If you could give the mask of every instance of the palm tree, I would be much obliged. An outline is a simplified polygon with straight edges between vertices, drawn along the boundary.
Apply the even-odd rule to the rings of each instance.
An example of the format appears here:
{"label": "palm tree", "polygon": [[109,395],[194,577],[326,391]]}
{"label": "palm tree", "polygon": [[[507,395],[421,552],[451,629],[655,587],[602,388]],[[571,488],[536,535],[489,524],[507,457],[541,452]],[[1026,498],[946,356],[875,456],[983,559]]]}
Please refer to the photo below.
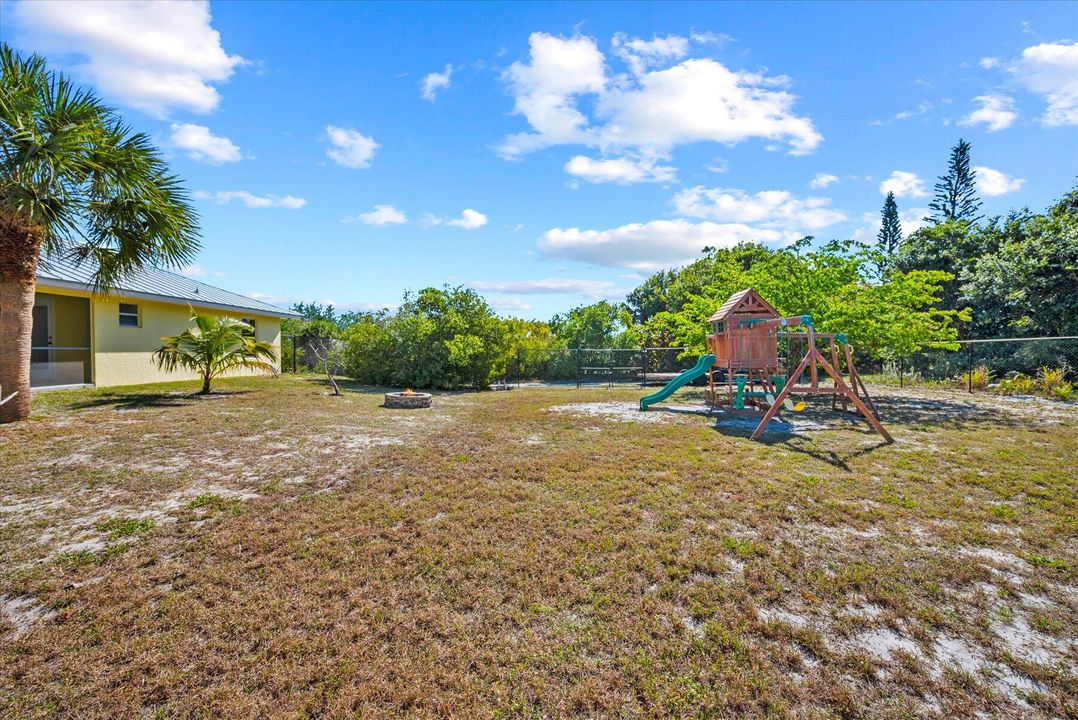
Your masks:
{"label": "palm tree", "polygon": [[278,359],[271,343],[257,340],[251,335],[252,327],[246,323],[235,319],[192,313],[191,321],[196,325],[177,336],[162,337],[163,346],[156,351],[153,356],[157,366],[170,372],[180,368],[196,372],[201,376],[203,382],[200,394],[208,394],[211,389],[211,381],[222,374],[238,368],[257,369],[276,376],[277,372],[273,363]]}
{"label": "palm tree", "polygon": [[180,266],[191,261],[198,250],[197,217],[179,180],[172,174],[146,134],[132,132],[112,109],[104,106],[90,90],[77,88],[62,75],[49,70],[42,56],[21,57],[6,44],[0,43],[0,385],[5,393],[19,391],[13,400],[0,407],[0,423],[25,419],[30,413],[29,377],[32,316],[38,262],[42,254],[67,257],[93,266],[95,291],[107,292],[125,275],[150,265]]}

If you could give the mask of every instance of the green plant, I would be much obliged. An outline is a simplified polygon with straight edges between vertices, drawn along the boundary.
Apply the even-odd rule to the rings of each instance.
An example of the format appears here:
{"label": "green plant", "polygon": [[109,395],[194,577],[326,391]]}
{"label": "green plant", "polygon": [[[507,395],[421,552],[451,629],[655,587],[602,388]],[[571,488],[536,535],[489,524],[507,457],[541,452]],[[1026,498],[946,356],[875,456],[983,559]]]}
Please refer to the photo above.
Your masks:
{"label": "green plant", "polygon": [[1073,395],[1073,385],[1069,382],[1062,382],[1054,387],[1051,391],[1049,398],[1065,401],[1069,401]]}
{"label": "green plant", "polygon": [[163,346],[153,353],[153,358],[158,366],[168,371],[173,371],[180,368],[196,372],[201,376],[203,382],[200,394],[210,393],[212,379],[232,370],[243,368],[260,370],[275,376],[277,372],[273,364],[278,359],[270,342],[256,340],[248,334],[251,329],[246,323],[230,318],[210,316],[196,313],[192,311],[191,321],[196,324],[179,335],[162,337]]}
{"label": "green plant", "polygon": [[991,382],[993,378],[991,370],[986,366],[982,365],[971,370],[968,376],[968,382],[970,390],[985,390]]}
{"label": "green plant", "polygon": [[96,527],[103,532],[107,532],[111,537],[116,538],[129,536],[134,534],[152,529],[156,524],[153,520],[145,519],[121,517],[115,517],[108,520],[97,523]]}
{"label": "green plant", "polygon": [[996,388],[999,393],[1007,395],[1028,395],[1034,393],[1037,388],[1037,384],[1035,380],[1027,375],[1020,373],[1015,373],[1000,380]]}
{"label": "green plant", "polygon": [[1060,385],[1065,382],[1066,374],[1066,369],[1062,367],[1058,368],[1051,368],[1047,366],[1040,368],[1037,377],[1037,381],[1043,392],[1047,395],[1052,394],[1053,390]]}
{"label": "green plant", "polygon": [[49,70],[42,56],[21,57],[7,43],[0,43],[0,292],[4,305],[0,318],[0,386],[19,393],[0,408],[0,423],[22,420],[30,415],[31,332],[37,268],[41,256],[65,255],[85,264],[92,287],[108,290],[122,276],[147,265],[181,266],[191,261],[197,250],[197,216],[180,181],[172,173],[147,135],[130,131],[120,114],[101,103],[92,91],[76,87],[64,76]]}

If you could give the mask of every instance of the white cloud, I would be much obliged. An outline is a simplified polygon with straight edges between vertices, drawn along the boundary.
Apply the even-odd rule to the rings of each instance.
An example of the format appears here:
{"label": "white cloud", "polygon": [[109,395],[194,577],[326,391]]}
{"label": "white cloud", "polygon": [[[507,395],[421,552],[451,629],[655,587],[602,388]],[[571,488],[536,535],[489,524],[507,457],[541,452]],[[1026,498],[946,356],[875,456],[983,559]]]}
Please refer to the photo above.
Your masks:
{"label": "white cloud", "polygon": [[514,97],[516,114],[524,115],[535,132],[518,134],[507,138],[499,150],[504,157],[515,158],[527,152],[558,144],[594,144],[592,134],[585,130],[588,120],[577,108],[575,96],[603,92],[606,80],[603,56],[592,39],[583,37],[564,39],[537,32],[530,36],[530,63],[515,62],[502,74]]}
{"label": "white cloud", "polygon": [[179,269],[178,273],[187,277],[194,278],[204,278],[209,277],[220,278],[226,275],[222,272],[209,270],[202,266],[196,264],[192,264]]}
{"label": "white cloud", "polygon": [[729,162],[724,158],[716,158],[705,168],[710,172],[721,174],[728,172],[729,168]]}
{"label": "white cloud", "polygon": [[428,225],[446,225],[465,229],[472,230],[485,226],[489,220],[486,215],[473,209],[468,208],[463,210],[459,218],[452,219],[429,216],[425,221]]}
{"label": "white cloud", "polygon": [[979,66],[984,69],[991,69],[999,65],[999,60],[994,57],[985,57],[980,59]]}
{"label": "white cloud", "polygon": [[421,82],[421,97],[426,100],[432,102],[436,100],[438,91],[449,88],[451,84],[451,76],[454,68],[451,64],[447,64],[443,73],[430,73],[425,76]]}
{"label": "white cloud", "polygon": [[675,180],[676,170],[672,166],[660,165],[653,159],[642,159],[634,160],[627,157],[603,159],[596,160],[582,155],[572,157],[563,169],[570,174],[592,183],[602,183],[611,182],[621,184],[630,184],[640,182],[669,182]]}
{"label": "white cloud", "polygon": [[[870,121],[869,125],[878,126],[882,126],[891,124],[898,121],[902,121],[925,114],[934,108],[934,104],[927,101],[920,102],[915,110],[904,110],[897,113],[887,120],[883,120],[877,119]],[[948,104],[950,100],[945,100],[943,104]]]}
{"label": "white cloud", "polygon": [[577,279],[548,278],[547,279],[516,281],[472,281],[467,284],[477,290],[504,293],[529,294],[572,294],[586,296],[592,298],[619,298],[624,296],[626,292],[609,281]]}
{"label": "white cloud", "polygon": [[497,150],[503,157],[514,160],[529,152],[556,145],[580,145],[599,148],[604,155],[661,158],[677,145],[705,141],[732,145],[751,138],[788,142],[790,154],[808,154],[823,140],[810,119],[793,114],[794,96],[787,91],[788,77],[732,71],[711,58],[689,58],[669,67],[650,68],[681,58],[684,45],[668,37],[645,41],[615,37],[614,55],[628,60],[631,73],[608,76],[605,57],[592,38],[579,36],[566,39],[538,32],[531,35],[529,61],[513,63],[503,75],[515,100],[515,112],[525,117],[532,131],[507,136]]}
{"label": "white cloud", "polygon": [[813,189],[820,189],[825,188],[832,184],[839,182],[840,178],[832,174],[824,173],[817,173],[809,183],[809,187]]}
{"label": "white cloud", "polygon": [[345,128],[327,125],[325,129],[325,136],[331,146],[326,151],[327,156],[339,164],[346,167],[360,169],[369,167],[376,151],[380,146],[373,138],[365,136],[355,129]]}
{"label": "white cloud", "polygon": [[716,188],[710,189],[698,186],[683,190],[675,195],[673,202],[678,213],[683,216],[727,222],[748,223],[767,229],[782,230],[795,235],[822,229],[846,220],[846,214],[830,208],[830,199],[817,197],[799,198],[786,191],[775,190],[763,191],[750,195],[741,190]]}
{"label": "white cloud", "polygon": [[914,173],[895,169],[887,180],[882,181],[879,187],[880,195],[885,195],[889,192],[893,192],[896,197],[923,197],[928,194],[922,179]]}
{"label": "white cloud", "polygon": [[217,165],[242,160],[241,150],[228,138],[214,135],[207,127],[193,124],[174,124],[170,126],[171,134],[169,140],[175,147],[185,150],[188,157],[199,161]]}
{"label": "white cloud", "polygon": [[976,175],[976,181],[977,189],[983,194],[989,196],[998,196],[1019,190],[1025,184],[1025,179],[1011,177],[1000,171],[984,166],[978,166],[973,168]]}
{"label": "white cloud", "polygon": [[[863,225],[853,232],[852,239],[865,244],[876,244],[881,226],[880,212],[868,212],[863,214],[862,219]],[[899,216],[901,231],[904,237],[908,237],[913,232],[930,224],[925,218],[931,214],[931,209],[924,207],[900,211]]]}
{"label": "white cloud", "polygon": [[1078,125],[1078,42],[1068,44],[1060,42],[1039,44],[1025,49],[1017,61],[1011,64],[1008,69],[1020,83],[1031,92],[1045,96],[1048,103],[1042,122],[1049,126]]}
{"label": "white cloud", "polygon": [[976,97],[972,100],[982,106],[958,122],[960,125],[969,126],[981,123],[985,124],[987,132],[994,132],[1011,126],[1018,116],[1014,109],[1014,100],[1006,95],[985,95]]}
{"label": "white cloud", "polygon": [[359,215],[346,217],[342,222],[349,223],[361,222],[365,224],[379,226],[398,224],[403,224],[407,222],[407,217],[403,212],[391,205],[385,204],[375,205],[374,210]]}
{"label": "white cloud", "polygon": [[508,296],[499,296],[501,297],[485,298],[488,304],[493,310],[504,312],[523,312],[532,310],[532,305],[520,298]]}
{"label": "white cloud", "polygon": [[211,25],[209,2],[119,2],[81,0],[77,2],[17,2],[11,8],[11,15],[27,48],[59,59],[72,58],[63,66],[79,78],[91,82],[107,97],[157,117],[167,117],[174,108],[204,113],[214,110],[220,102],[220,95],[213,85],[226,81],[245,60],[237,55],[230,55],[222,48],[220,35]]}
{"label": "white cloud", "polygon": [[250,208],[272,208],[299,209],[307,203],[306,199],[295,197],[290,195],[280,196],[270,194],[262,196],[255,195],[247,191],[219,191],[213,194],[200,191],[193,194],[196,199],[211,200],[219,204],[229,204],[235,200]]}
{"label": "white cloud", "polygon": [[629,224],[606,230],[596,230],[573,228],[554,228],[545,232],[538,241],[539,250],[546,256],[574,260],[597,265],[651,272],[668,267],[687,263],[699,258],[704,246],[731,247],[743,242],[787,243],[795,238],[776,230],[753,228],[743,224],[718,224],[711,222],[696,223],[682,219]]}
{"label": "white cloud", "polygon": [[677,36],[655,37],[651,41],[638,38],[629,38],[623,33],[616,33],[612,41],[613,53],[627,64],[633,74],[639,77],[649,68],[682,58],[687,55],[689,48],[689,41],[685,38]]}

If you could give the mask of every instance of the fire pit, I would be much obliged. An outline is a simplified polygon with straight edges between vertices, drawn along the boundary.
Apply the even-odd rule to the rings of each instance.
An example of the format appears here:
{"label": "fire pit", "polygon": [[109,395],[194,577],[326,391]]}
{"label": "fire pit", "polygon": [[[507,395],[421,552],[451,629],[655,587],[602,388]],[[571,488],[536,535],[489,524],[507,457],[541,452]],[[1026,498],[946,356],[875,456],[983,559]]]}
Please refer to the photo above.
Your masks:
{"label": "fire pit", "polygon": [[384,407],[389,408],[403,408],[407,409],[418,408],[427,408],[431,406],[432,398],[432,394],[416,392],[410,389],[406,389],[405,391],[388,393],[384,393]]}

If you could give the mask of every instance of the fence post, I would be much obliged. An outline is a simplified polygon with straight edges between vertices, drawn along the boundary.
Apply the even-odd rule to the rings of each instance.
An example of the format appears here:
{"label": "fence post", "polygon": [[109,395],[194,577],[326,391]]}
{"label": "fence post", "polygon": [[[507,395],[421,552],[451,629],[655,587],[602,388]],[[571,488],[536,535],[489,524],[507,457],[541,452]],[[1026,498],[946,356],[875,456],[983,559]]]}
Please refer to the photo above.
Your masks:
{"label": "fence post", "polygon": [[520,386],[520,382],[522,373],[521,370],[521,354],[522,350],[519,346],[516,350],[516,382],[518,389]]}
{"label": "fence post", "polygon": [[612,388],[614,374],[616,351],[616,349],[610,349],[608,357],[608,387]]}
{"label": "fence post", "polygon": [[647,380],[648,358],[648,347],[643,347],[641,351],[642,355],[641,362],[642,360],[642,386],[647,388]]}
{"label": "fence post", "polygon": [[581,382],[580,348],[578,347],[574,349],[575,362],[576,374],[576,386],[579,390]]}
{"label": "fence post", "polygon": [[900,389],[904,388],[903,356],[898,356],[898,371],[900,383]]}
{"label": "fence post", "polygon": [[293,363],[293,373],[298,373],[297,356],[297,339],[294,335],[291,337],[292,343],[292,347],[293,351],[292,355]]}

